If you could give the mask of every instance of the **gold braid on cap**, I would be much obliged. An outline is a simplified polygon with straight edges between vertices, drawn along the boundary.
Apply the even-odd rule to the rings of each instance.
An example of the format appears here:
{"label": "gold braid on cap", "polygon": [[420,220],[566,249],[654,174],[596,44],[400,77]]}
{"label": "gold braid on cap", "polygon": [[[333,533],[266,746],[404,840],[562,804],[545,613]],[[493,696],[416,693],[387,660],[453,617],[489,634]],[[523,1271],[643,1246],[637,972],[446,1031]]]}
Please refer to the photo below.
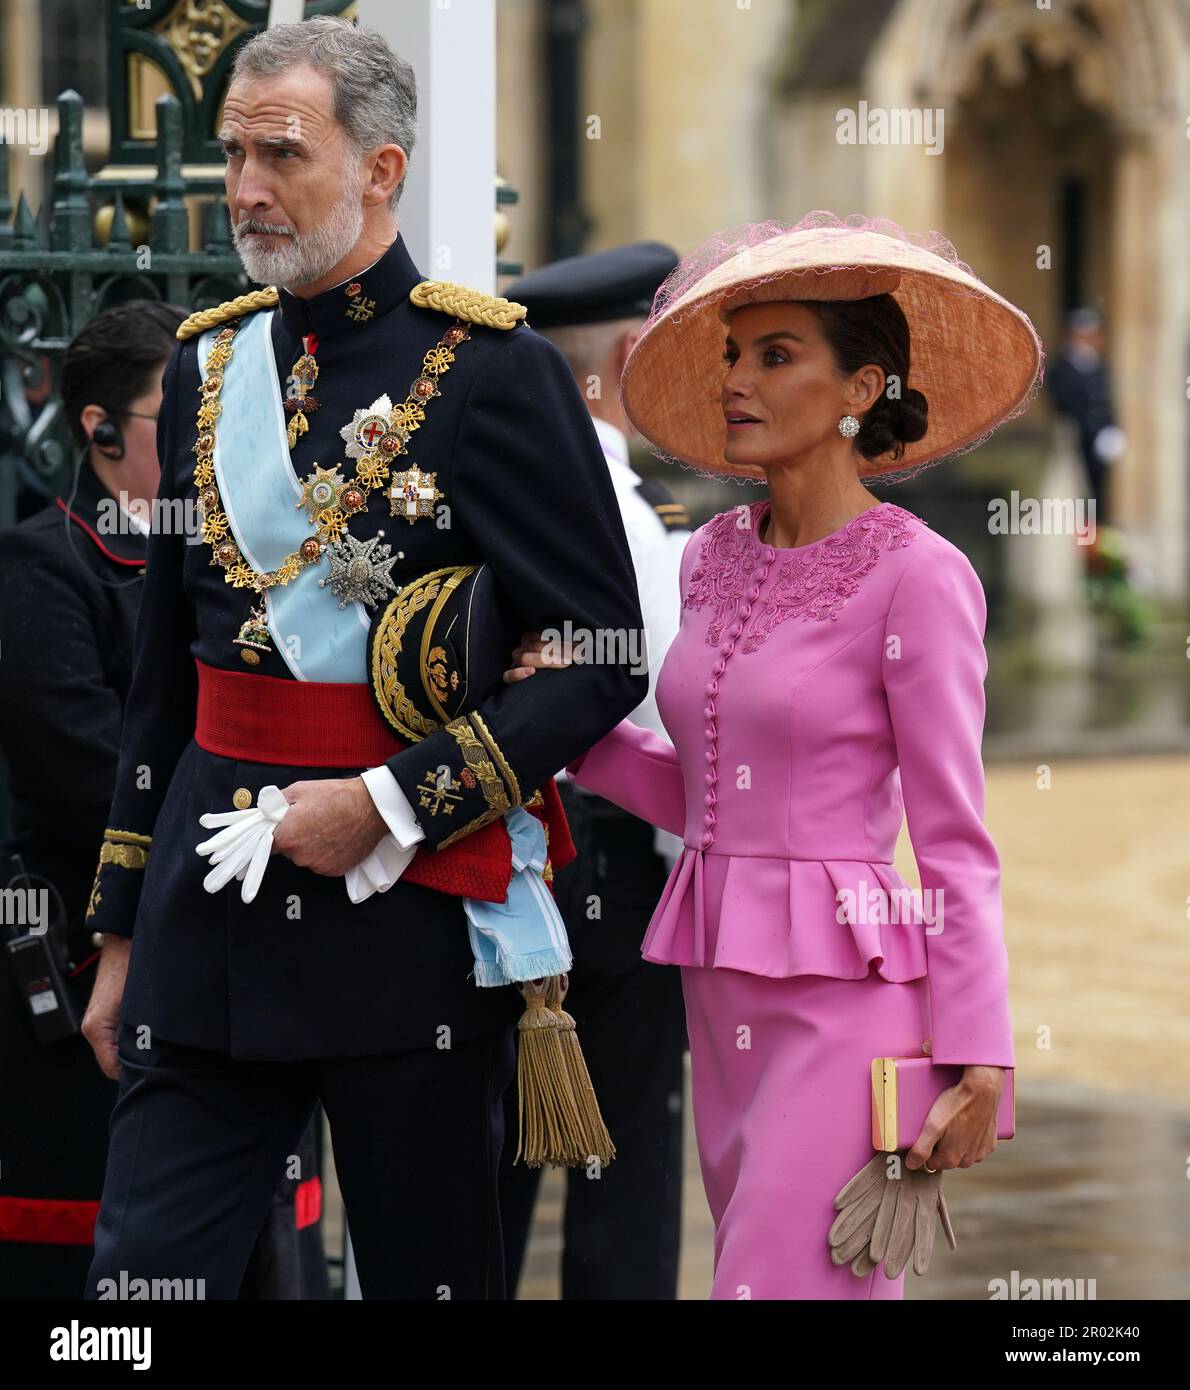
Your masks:
{"label": "gold braid on cap", "polygon": [[409,296],[411,302],[417,307],[431,309],[451,315],[465,321],[497,329],[511,330],[527,315],[527,307],[499,296],[494,296],[450,282],[427,280],[414,287]]}
{"label": "gold braid on cap", "polygon": [[193,313],[185,319],[176,331],[176,339],[183,341],[229,320],[259,309],[275,307],[279,301],[278,289],[271,286],[263,289],[252,291],[214,307]]}

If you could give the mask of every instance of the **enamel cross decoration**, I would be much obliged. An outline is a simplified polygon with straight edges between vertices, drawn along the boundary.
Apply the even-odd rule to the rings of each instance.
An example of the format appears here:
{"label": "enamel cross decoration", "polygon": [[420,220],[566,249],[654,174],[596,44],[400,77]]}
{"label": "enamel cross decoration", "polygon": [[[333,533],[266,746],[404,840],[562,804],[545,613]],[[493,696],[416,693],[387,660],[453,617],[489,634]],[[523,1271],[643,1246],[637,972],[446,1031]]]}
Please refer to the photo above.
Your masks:
{"label": "enamel cross decoration", "polygon": [[394,474],[387,494],[390,500],[390,515],[403,516],[411,526],[419,517],[432,517],[434,513],[434,504],[445,496],[436,488],[436,472],[422,472],[415,463],[407,470]]}

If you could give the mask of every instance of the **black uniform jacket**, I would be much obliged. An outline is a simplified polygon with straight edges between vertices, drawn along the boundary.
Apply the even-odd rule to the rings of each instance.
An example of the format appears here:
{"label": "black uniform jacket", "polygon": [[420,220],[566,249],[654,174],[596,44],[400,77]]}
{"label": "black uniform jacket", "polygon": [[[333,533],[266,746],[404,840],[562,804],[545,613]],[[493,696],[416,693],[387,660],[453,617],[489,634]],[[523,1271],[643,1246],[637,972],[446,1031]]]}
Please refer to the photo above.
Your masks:
{"label": "black uniform jacket", "polygon": [[[96,884],[93,921],[102,931],[134,936],[123,1019],[178,1042],[265,1060],[362,1054],[438,1046],[514,1022],[523,1006],[517,990],[476,987],[462,899],[400,880],[389,890],[352,905],[342,877],[321,876],[274,853],[254,902],[244,905],[236,879],[213,896],[202,887],[209,865],[194,846],[213,833],[198,824],[203,811],[231,811],[236,790],[358,773],[361,769],[280,766],[215,756],[195,744],[196,660],[248,675],[296,679],[276,649],[249,668],[234,643],[254,593],[227,584],[206,543],[154,525],[136,637],[135,664],[108,833],[151,837],[144,869],[103,863]],[[350,522],[350,534],[365,540],[380,531],[405,554],[390,571],[397,585],[437,567],[488,562],[526,630],[564,625],[616,633],[642,624],[630,554],[599,442],[572,376],[557,349],[522,323],[509,330],[472,324],[409,446],[392,466],[434,472],[445,512],[412,523],[392,516],[382,488]],[[428,850],[502,816],[624,717],[644,696],[648,679],[622,663],[592,661],[503,687],[477,709],[387,761],[426,831]],[[270,328],[281,392],[308,334],[317,334],[318,408],[290,456],[299,479],[333,463],[352,476],[339,430],[384,393],[399,404],[453,318],[409,302],[420,276],[399,235],[381,259],[352,282],[305,301],[283,291]],[[162,465],[161,499],[192,500],[199,396],[198,336],[179,344],[166,370],[158,439]],[[445,767],[458,787],[449,814],[421,809],[417,790]],[[480,742],[500,777],[463,775]],[[330,570],[325,558],[292,582],[313,585]]]}
{"label": "black uniform jacket", "polygon": [[83,919],[116,774],[123,707],[132,676],[134,623],[143,585],[146,541],[127,519],[86,460],[78,471],[77,486],[0,538],[0,744],[9,775],[12,829],[2,860],[18,852],[26,872],[49,882],[60,896],[69,930],[70,957],[77,963],[92,951]]}

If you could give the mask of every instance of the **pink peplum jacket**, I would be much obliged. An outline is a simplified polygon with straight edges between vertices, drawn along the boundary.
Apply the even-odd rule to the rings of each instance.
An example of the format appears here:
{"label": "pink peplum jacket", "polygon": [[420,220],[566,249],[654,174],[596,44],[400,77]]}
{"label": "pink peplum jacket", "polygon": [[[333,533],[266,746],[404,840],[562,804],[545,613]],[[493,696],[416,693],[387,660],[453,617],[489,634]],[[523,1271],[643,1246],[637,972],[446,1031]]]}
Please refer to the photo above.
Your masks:
{"label": "pink peplum jacket", "polygon": [[[728,968],[773,978],[810,974],[859,979],[873,966],[889,982],[927,977],[935,1062],[1014,1067],[998,853],[982,821],[986,601],[967,556],[902,507],[885,501],[810,546],[778,550],[759,539],[770,504],[758,502],[724,511],[693,534],[682,557],[682,624],[661,668],[656,699],[672,744],[625,720],[567,769],[575,781],[685,841],[641,946],[645,960],[686,966]],[[905,812],[924,893],[911,891],[891,862]]]}

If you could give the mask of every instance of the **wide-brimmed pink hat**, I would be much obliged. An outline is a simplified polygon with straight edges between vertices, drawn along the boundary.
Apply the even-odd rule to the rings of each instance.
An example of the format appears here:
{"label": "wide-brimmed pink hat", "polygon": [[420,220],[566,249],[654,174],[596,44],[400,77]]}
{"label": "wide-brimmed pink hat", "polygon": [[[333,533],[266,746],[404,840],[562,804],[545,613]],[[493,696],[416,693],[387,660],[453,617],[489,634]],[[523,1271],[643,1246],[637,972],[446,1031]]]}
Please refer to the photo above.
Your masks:
{"label": "wide-brimmed pink hat", "polygon": [[905,443],[900,460],[888,453],[860,463],[859,476],[897,480],[976,446],[1003,422],[1023,412],[1041,384],[1044,356],[1039,336],[1025,313],[982,283],[941,233],[910,234],[888,220],[818,211],[793,226],[771,222],[720,233],[683,260],[657,293],[652,311],[627,362],[622,383],[624,407],[632,423],[659,455],[708,474],[762,480],[762,468],[727,463],[721,395],[725,325],[731,312],[745,304],[797,300],[857,300],[881,294],[892,294],[905,314],[910,331],[910,366],[905,387],[923,392],[928,402],[928,431],[918,443]]}

